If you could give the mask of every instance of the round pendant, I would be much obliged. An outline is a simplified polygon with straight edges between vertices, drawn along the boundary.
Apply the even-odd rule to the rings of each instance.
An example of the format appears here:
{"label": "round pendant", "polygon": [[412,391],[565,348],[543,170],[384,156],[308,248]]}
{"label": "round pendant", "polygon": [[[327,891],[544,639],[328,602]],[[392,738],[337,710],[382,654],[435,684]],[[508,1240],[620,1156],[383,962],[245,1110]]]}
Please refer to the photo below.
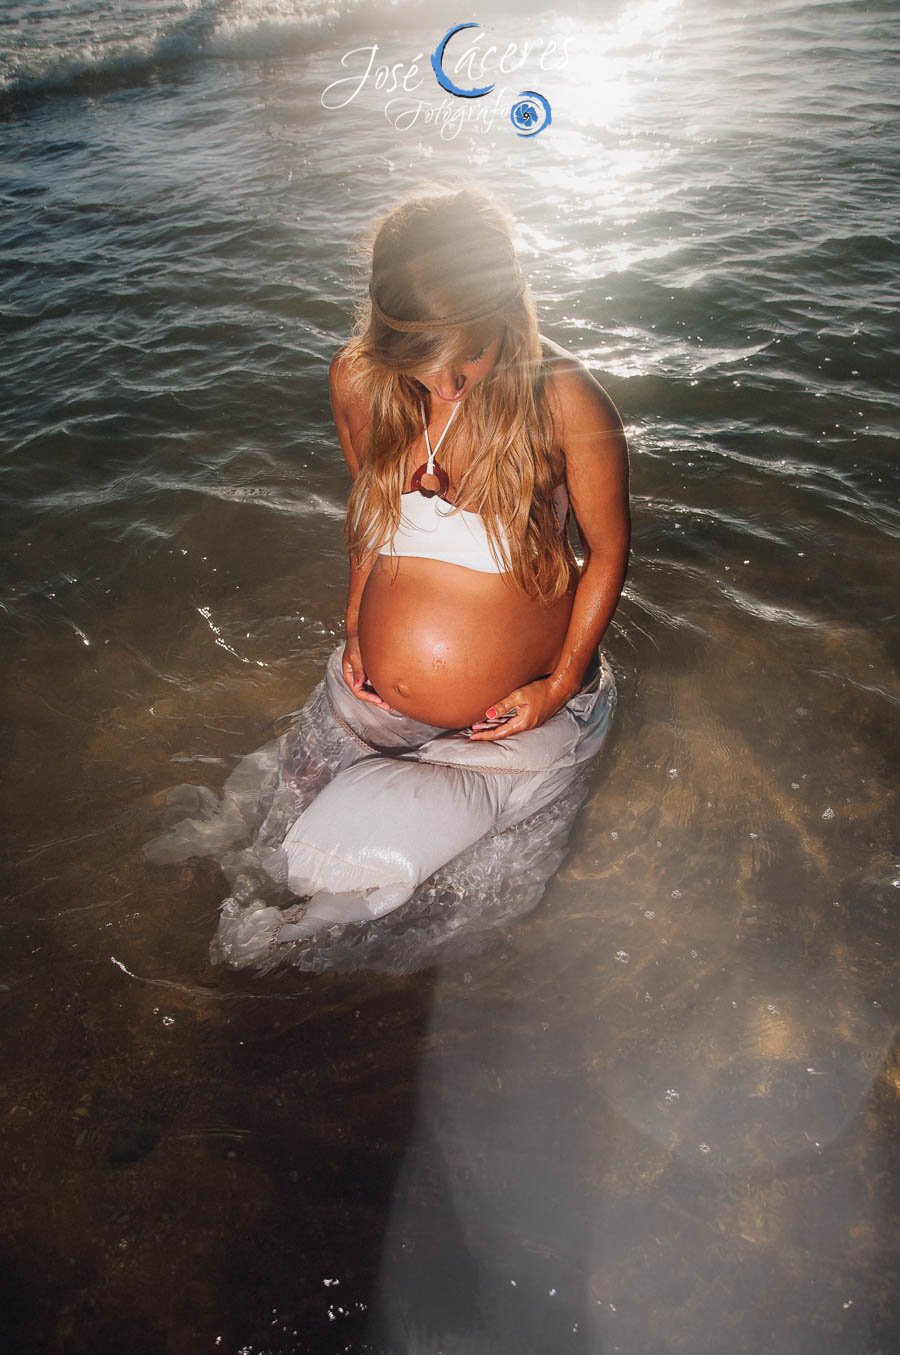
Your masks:
{"label": "round pendant", "polygon": [[[412,491],[417,491],[427,498],[438,496],[444,498],[450,486],[450,481],[447,472],[435,460],[431,475],[428,475],[427,464],[423,464],[416,469],[411,480]],[[423,480],[427,476],[430,481],[436,481],[436,486],[432,488],[422,484]]]}

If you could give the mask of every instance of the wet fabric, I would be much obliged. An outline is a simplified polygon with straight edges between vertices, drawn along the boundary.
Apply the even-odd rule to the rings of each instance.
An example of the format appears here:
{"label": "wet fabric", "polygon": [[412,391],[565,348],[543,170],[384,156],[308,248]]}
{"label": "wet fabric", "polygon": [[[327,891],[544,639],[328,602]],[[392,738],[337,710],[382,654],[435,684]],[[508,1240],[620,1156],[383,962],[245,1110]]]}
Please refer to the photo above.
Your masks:
{"label": "wet fabric", "polygon": [[[431,726],[358,700],[343,681],[340,645],[331,653],[324,676],[285,734],[239,761],[219,797],[203,787],[180,787],[168,793],[168,831],[144,847],[146,859],[163,864],[199,855],[217,857],[233,889],[223,904],[210,958],[233,966],[269,968],[286,959],[307,968],[346,968],[371,962],[365,951],[376,923],[380,932],[399,908],[404,921],[411,901],[427,906],[412,910],[413,934],[397,947],[402,956],[382,955],[375,967],[407,969],[459,930],[476,930],[535,905],[561,857],[571,821],[584,794],[584,775],[607,735],[615,705],[615,684],[607,661],[599,656],[580,692],[542,726],[495,742],[471,741],[464,733]],[[354,965],[339,938],[350,931]]]}

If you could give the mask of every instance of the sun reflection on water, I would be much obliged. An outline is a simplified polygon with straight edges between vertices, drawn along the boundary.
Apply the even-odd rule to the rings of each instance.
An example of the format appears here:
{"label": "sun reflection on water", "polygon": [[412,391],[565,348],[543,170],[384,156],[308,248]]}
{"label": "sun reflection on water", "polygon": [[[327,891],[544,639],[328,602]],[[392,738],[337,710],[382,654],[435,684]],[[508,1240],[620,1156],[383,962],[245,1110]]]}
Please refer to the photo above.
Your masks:
{"label": "sun reflection on water", "polygon": [[[568,39],[569,60],[565,73],[572,106],[570,111],[573,124],[582,129],[611,129],[634,108],[642,86],[654,78],[653,69],[662,62],[667,47],[677,32],[676,19],[681,7],[681,0],[648,0],[627,7],[611,29],[573,21],[561,30],[563,40]],[[563,145],[560,161],[572,164],[579,162],[571,159],[572,145]],[[560,139],[564,141],[569,134],[560,127]]]}

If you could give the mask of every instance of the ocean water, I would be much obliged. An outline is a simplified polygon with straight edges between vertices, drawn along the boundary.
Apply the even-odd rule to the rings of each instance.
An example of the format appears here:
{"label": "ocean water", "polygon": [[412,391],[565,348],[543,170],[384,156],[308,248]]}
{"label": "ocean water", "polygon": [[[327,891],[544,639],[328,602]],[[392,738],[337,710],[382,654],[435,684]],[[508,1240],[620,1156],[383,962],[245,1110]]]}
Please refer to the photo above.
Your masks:
{"label": "ocean water", "polygon": [[[15,1351],[439,1354],[877,1355],[897,1347],[896,1214],[887,1182],[896,1158],[897,741],[898,11],[895,2],[642,0],[563,6],[253,2],[48,3],[7,3],[0,17],[3,629],[6,864],[3,901],[4,1349]],[[337,972],[232,973],[207,957],[226,885],[213,861],[149,867],[141,847],[158,832],[165,790],[179,781],[218,791],[242,755],[267,743],[311,692],[341,631],[346,582],[341,523],[348,486],[327,403],[327,362],[346,337],[361,280],[352,249],[359,228],[411,186],[478,182],[509,206],[545,333],[585,360],[622,410],[631,449],[635,546],[628,584],[605,645],[620,688],[616,722],[556,872],[536,907],[415,957],[401,930]],[[439,90],[428,59],[450,25],[480,24],[452,39],[462,85],[497,82],[490,96],[470,102]],[[553,120],[520,137],[507,112],[526,90],[543,95]]]}

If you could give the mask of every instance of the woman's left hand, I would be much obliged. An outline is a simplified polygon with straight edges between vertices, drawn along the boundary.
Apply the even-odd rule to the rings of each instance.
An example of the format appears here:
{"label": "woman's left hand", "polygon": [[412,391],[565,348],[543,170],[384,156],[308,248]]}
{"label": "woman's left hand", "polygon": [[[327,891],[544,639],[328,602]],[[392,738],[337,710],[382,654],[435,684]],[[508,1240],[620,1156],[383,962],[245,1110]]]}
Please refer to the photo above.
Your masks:
{"label": "woman's left hand", "polygon": [[[551,687],[548,679],[540,679],[515,690],[502,700],[495,703],[486,711],[484,720],[473,722],[471,739],[482,741],[496,741],[538,727],[558,711],[565,703]],[[494,727],[493,720],[503,719],[502,723]]]}

